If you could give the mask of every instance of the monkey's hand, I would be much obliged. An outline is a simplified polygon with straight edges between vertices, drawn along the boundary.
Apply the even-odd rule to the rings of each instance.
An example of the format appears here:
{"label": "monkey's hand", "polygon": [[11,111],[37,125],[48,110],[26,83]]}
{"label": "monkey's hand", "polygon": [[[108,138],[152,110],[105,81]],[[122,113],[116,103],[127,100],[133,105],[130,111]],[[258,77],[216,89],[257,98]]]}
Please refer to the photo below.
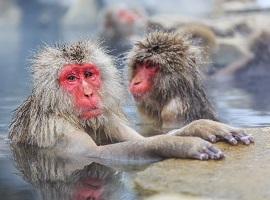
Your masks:
{"label": "monkey's hand", "polygon": [[185,158],[203,160],[215,159],[216,160],[221,159],[225,156],[220,150],[207,141],[197,137],[183,137],[164,135],[159,135],[142,139],[123,142],[107,145],[102,146],[98,146],[96,150],[92,148],[90,152],[90,150],[86,153],[92,157],[97,157],[105,159],[114,160],[124,160],[128,161],[145,159],[151,161],[155,161],[160,160],[166,158]]}
{"label": "monkey's hand", "polygon": [[219,149],[215,147],[210,143],[200,138],[196,137],[179,137],[164,135],[159,135],[161,136],[156,136],[150,139],[151,140],[152,152],[159,156],[167,158],[190,158],[202,160],[215,159],[215,160],[224,158],[224,154]]}
{"label": "monkey's hand", "polygon": [[226,141],[231,144],[234,145],[238,144],[240,142],[246,145],[249,145],[250,143],[254,143],[254,138],[250,135],[246,134],[244,129],[232,127],[223,123],[205,119],[201,119],[192,122],[186,126],[180,129],[176,129],[171,131],[168,133],[169,135],[182,136],[193,136],[202,138],[213,143],[214,143],[221,140]]}

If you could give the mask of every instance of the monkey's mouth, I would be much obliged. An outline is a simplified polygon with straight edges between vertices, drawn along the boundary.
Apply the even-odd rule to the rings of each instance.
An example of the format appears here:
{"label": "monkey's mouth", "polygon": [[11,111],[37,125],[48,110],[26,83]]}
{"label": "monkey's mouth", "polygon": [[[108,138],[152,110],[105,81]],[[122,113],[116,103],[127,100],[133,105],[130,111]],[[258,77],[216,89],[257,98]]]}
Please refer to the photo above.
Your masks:
{"label": "monkey's mouth", "polygon": [[100,108],[96,107],[92,108],[89,108],[81,110],[81,113],[80,118],[84,119],[85,120],[93,118],[100,116],[103,112],[104,111]]}

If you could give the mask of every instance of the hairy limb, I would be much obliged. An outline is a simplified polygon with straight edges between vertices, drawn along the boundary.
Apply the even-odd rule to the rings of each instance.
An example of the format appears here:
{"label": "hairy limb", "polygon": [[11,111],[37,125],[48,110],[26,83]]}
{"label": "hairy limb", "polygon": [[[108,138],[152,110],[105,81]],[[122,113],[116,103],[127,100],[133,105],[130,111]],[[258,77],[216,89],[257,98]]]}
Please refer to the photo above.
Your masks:
{"label": "hairy limb", "polygon": [[171,100],[163,107],[163,108],[161,112],[162,124],[162,128],[176,128],[184,125],[182,123],[182,125],[178,123],[181,123],[181,119],[179,119],[181,115],[181,113],[179,112],[183,111],[183,107],[179,98],[175,98]]}
{"label": "hairy limb", "polygon": [[137,160],[145,160],[156,161],[165,158],[190,158],[203,160],[212,159],[220,159],[224,157],[221,151],[208,142],[199,138],[191,137],[178,137],[165,135],[155,136],[137,140],[122,142],[119,143],[101,146],[97,146],[92,139],[87,133],[77,131],[67,135],[58,145],[59,149],[62,149],[62,153],[75,154],[95,158],[99,158],[113,160],[121,160],[126,161]]}
{"label": "hairy limb", "polygon": [[[122,142],[108,145],[98,146],[88,134],[82,130],[75,127],[71,124],[59,120],[57,131],[60,131],[64,134],[57,140],[56,149],[64,154],[83,156],[113,160],[124,160],[128,161],[133,160],[159,160],[163,158],[189,158],[205,160],[210,159],[220,159],[224,156],[221,151],[208,142],[199,138],[193,137],[179,137],[166,135],[162,135],[145,138],[139,137],[130,141]],[[121,125],[127,133],[128,131],[132,130],[130,127]],[[127,134],[137,134],[135,131]]]}
{"label": "hairy limb", "polygon": [[204,160],[213,159],[220,159],[224,157],[223,153],[219,149],[215,148],[212,144],[206,141],[199,138],[193,137],[177,137],[165,135],[155,136],[146,138],[142,140],[124,142],[115,144],[107,145],[99,147],[99,155],[101,158],[110,159],[131,160],[145,159],[158,160],[165,158],[188,158]]}
{"label": "hairy limb", "polygon": [[235,145],[239,143],[237,142],[242,142],[243,144],[248,145],[254,142],[254,138],[250,135],[246,134],[244,129],[232,127],[223,123],[205,119],[201,119],[192,122],[186,126],[180,129],[173,130],[168,133],[169,135],[180,136],[192,136],[199,137],[214,143],[220,140],[224,140],[233,145]]}
{"label": "hairy limb", "polygon": [[113,138],[120,142],[124,141],[135,140],[143,139],[144,137],[137,132],[133,129],[128,126],[125,122],[120,119],[119,119],[113,124],[117,124],[116,125],[117,132],[112,135]]}

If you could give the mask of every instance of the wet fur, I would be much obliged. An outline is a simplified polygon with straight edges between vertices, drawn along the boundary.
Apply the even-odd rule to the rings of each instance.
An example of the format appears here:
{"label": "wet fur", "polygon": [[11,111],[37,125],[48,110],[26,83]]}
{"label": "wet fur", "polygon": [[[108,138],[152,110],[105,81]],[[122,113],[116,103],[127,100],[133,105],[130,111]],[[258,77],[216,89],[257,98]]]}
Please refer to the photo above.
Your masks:
{"label": "wet fur", "polygon": [[[111,133],[115,131],[113,121],[121,119],[125,120],[120,101],[123,93],[121,87],[117,71],[111,58],[105,54],[103,49],[92,41],[82,41],[71,44],[56,45],[52,47],[47,46],[40,50],[33,58],[31,67],[33,80],[33,89],[31,94],[17,109],[14,114],[10,127],[10,131],[9,138],[15,143],[19,143],[35,145],[43,147],[53,146],[61,135],[57,129],[56,119],[60,117],[65,119],[71,123],[76,127],[92,134],[94,139],[99,140],[97,135],[105,133],[108,138],[111,138]],[[80,113],[74,108],[73,100],[69,94],[64,91],[59,87],[58,78],[60,71],[65,64],[72,64],[75,63],[93,63],[100,68],[103,83],[101,93],[104,113],[97,118],[90,120],[79,120]]]}
{"label": "wet fur", "polygon": [[134,75],[134,70],[137,63],[151,63],[160,66],[160,72],[154,80],[154,89],[148,94],[149,95],[137,104],[139,111],[162,126],[161,112],[165,105],[173,98],[180,98],[182,108],[178,110],[179,116],[177,117],[184,119],[184,124],[187,124],[192,121],[199,119],[208,119],[217,120],[213,107],[208,99],[203,86],[199,69],[199,66],[202,62],[200,55],[199,49],[192,46],[187,39],[178,33],[154,32],[146,36],[143,40],[138,42],[131,51],[128,56],[129,75],[130,81]]}

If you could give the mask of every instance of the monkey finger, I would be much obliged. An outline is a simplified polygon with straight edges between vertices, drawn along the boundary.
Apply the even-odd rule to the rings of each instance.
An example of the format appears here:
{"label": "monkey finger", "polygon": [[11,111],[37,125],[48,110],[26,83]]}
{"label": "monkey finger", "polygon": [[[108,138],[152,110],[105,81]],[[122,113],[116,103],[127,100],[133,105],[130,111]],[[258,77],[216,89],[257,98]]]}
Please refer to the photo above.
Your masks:
{"label": "monkey finger", "polygon": [[207,148],[206,148],[203,150],[205,154],[206,153],[211,159],[218,159],[218,155],[216,155],[216,153]]}
{"label": "monkey finger", "polygon": [[248,145],[251,143],[254,143],[254,138],[250,135],[246,135],[248,136],[240,137],[239,139],[243,144]]}
{"label": "monkey finger", "polygon": [[208,148],[213,152],[218,155],[222,158],[226,157],[225,156],[222,151],[217,148],[213,146],[209,146]]}
{"label": "monkey finger", "polygon": [[199,153],[194,154],[192,157],[199,160],[208,160],[209,159],[209,155],[205,153],[201,153],[197,152]]}
{"label": "monkey finger", "polygon": [[217,148],[213,146],[209,146],[207,150],[209,150],[213,156],[212,160],[213,159],[221,159],[225,157],[225,156],[222,151]]}
{"label": "monkey finger", "polygon": [[245,134],[245,130],[241,129],[237,130],[239,131],[231,131],[231,132],[237,140],[242,142],[243,144],[248,145],[251,143],[254,143],[254,140],[253,136],[246,133]]}
{"label": "monkey finger", "polygon": [[226,141],[230,144],[233,145],[237,145],[238,143],[238,142],[235,138],[231,133],[226,133],[218,137],[222,137],[220,138]]}
{"label": "monkey finger", "polygon": [[207,154],[210,159],[219,160],[217,159],[221,159],[225,156],[224,155],[219,149],[214,147],[214,146],[211,145],[209,146],[202,147],[204,148],[200,151],[202,152],[200,153]]}
{"label": "monkey finger", "polygon": [[211,134],[207,135],[207,139],[206,137],[205,139],[213,143],[216,143],[217,141],[217,137],[214,135]]}
{"label": "monkey finger", "polygon": [[248,136],[250,141],[251,141],[252,144],[253,142],[254,144],[255,140],[253,136],[249,134]]}

